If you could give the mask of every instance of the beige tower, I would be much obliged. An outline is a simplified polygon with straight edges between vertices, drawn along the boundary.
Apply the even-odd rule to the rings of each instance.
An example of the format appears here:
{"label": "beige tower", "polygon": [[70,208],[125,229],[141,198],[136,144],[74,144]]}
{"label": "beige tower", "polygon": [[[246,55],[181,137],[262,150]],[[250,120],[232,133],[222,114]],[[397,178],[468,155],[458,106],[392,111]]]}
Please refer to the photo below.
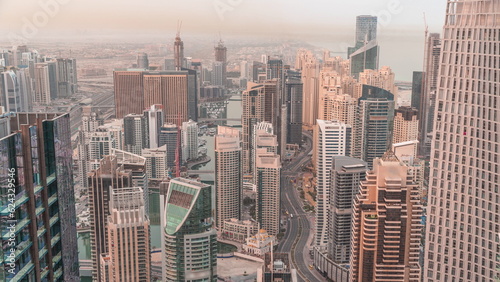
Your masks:
{"label": "beige tower", "polygon": [[417,140],[418,136],[418,113],[417,109],[409,107],[401,107],[395,110],[394,122],[393,133],[393,144],[410,141]]}
{"label": "beige tower", "polygon": [[231,219],[240,219],[241,214],[242,196],[243,181],[241,164],[242,160],[241,135],[240,131],[234,128],[219,126],[217,135],[215,138],[215,186],[217,190],[215,195],[216,201],[216,227],[221,230],[225,221]]}
{"label": "beige tower", "polygon": [[359,191],[354,200],[352,225],[350,281],[403,281],[416,282],[420,281],[421,269],[419,263],[420,245],[422,228],[421,221],[422,212],[417,185],[413,184],[412,176],[408,172],[408,167],[404,164],[390,151],[381,158],[375,158],[372,171],[367,172],[366,180],[361,181]]}
{"label": "beige tower", "polygon": [[[108,254],[102,254],[101,261],[106,261],[105,266],[106,270],[101,273],[103,278],[102,282],[109,281],[122,281],[126,282],[141,281],[150,281],[150,267],[151,263],[150,248],[149,219],[145,213],[143,196],[143,190],[138,187],[115,189],[111,190],[110,213],[108,217],[108,227],[107,231],[108,245]],[[103,277],[106,273],[110,276]]]}
{"label": "beige tower", "polygon": [[271,235],[275,236],[279,233],[280,215],[280,187],[281,171],[280,156],[273,153],[263,152],[257,156],[256,164],[257,176],[257,195],[256,218],[261,228],[266,230]]}
{"label": "beige tower", "polygon": [[456,1],[448,0],[443,34],[437,93],[430,166],[428,215],[426,232],[425,251],[424,281],[494,281],[499,279],[500,247],[500,196],[499,192],[500,180],[499,154],[500,150],[500,65],[498,59],[500,47],[500,0],[468,0]]}
{"label": "beige tower", "polygon": [[281,109],[278,104],[278,87],[277,80],[269,80],[259,84],[248,83],[247,90],[243,92],[242,97],[243,112],[242,116],[243,148],[243,173],[251,173],[253,168],[252,159],[252,138],[254,125],[260,122],[266,121],[272,124],[274,129],[276,129],[277,121],[279,115],[278,111]]}

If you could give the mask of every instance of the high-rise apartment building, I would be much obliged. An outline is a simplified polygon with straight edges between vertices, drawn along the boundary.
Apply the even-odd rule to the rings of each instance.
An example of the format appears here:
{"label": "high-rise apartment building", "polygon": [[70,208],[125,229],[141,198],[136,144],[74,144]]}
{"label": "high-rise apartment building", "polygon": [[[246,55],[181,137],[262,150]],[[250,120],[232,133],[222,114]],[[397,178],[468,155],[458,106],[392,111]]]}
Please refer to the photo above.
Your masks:
{"label": "high-rise apartment building", "polygon": [[51,100],[51,91],[49,77],[49,69],[47,64],[43,63],[38,63],[40,64],[35,64],[34,76],[35,82],[35,86],[33,100],[34,103],[49,104]]}
{"label": "high-rise apartment building", "polygon": [[[390,92],[396,97],[398,88],[395,84],[395,74],[390,67],[384,66],[379,69],[366,69],[359,74],[358,82],[363,85],[368,85],[380,88]],[[354,98],[359,98],[363,93],[358,93]],[[359,90],[363,90],[360,87]]]}
{"label": "high-rise apartment building", "polygon": [[29,112],[32,107],[32,99],[31,87],[29,87],[27,73],[24,69],[18,69],[12,68],[0,73],[0,106],[3,106],[6,112]]}
{"label": "high-rise apartment building", "polygon": [[143,190],[138,187],[133,187],[129,188],[115,188],[110,191],[110,195],[109,208],[110,214],[107,218],[107,231],[108,253],[101,254],[101,262],[106,260],[107,268],[107,273],[101,273],[101,282],[114,281],[151,281],[151,275],[150,230],[149,231],[150,223],[144,209]]}
{"label": "high-rise apartment building", "polygon": [[145,106],[144,101],[144,86],[143,71],[139,70],[133,71],[129,70],[127,71],[114,71],[113,74],[114,94],[115,106],[115,114],[117,118],[122,118],[128,114],[137,114],[142,113],[145,108],[150,105]]}
{"label": "high-rise apartment building", "polygon": [[281,169],[280,156],[272,153],[265,153],[257,155],[255,169],[257,172],[257,185],[256,208],[256,221],[260,224],[260,228],[266,230],[271,235],[276,236],[280,231],[280,197]]}
{"label": "high-rise apartment building", "polygon": [[162,234],[164,243],[162,252],[163,258],[163,281],[173,282],[178,281],[217,281],[217,243],[216,232],[213,225],[213,191],[210,185],[182,178],[175,178],[170,181],[165,196],[162,213]]}
{"label": "high-rise apartment building", "polygon": [[430,165],[428,214],[426,227],[424,281],[492,281],[500,277],[498,266],[500,262],[500,241],[498,235],[500,231],[500,203],[498,190],[500,181],[499,158],[500,106],[499,108],[500,68],[498,57],[500,34],[500,25],[496,22],[500,15],[500,1],[483,1],[475,0],[453,1],[449,0],[447,6],[438,79],[433,139]]}
{"label": "high-rise apartment building", "polygon": [[412,176],[408,174],[408,168],[402,163],[397,158],[390,150],[381,158],[375,158],[373,165],[373,170],[367,172],[366,179],[361,182],[359,191],[354,199],[350,267],[350,281],[411,281],[416,282],[421,281],[421,269],[419,261],[422,226],[421,221],[422,212],[417,185],[413,183]]}
{"label": "high-rise apartment building", "polygon": [[421,110],[421,106],[420,106],[423,87],[423,72],[421,71],[415,71],[413,72],[412,81],[412,86],[411,103],[411,107],[418,109],[416,110]]}
{"label": "high-rise apartment building", "polygon": [[300,79],[300,73],[297,73],[295,76],[291,75],[289,70],[285,83],[285,90],[286,118],[286,137],[287,135],[286,144],[296,144],[300,146],[302,143],[302,137],[303,99],[303,84]]}
{"label": "high-rise apartment building", "polygon": [[94,281],[102,276],[101,255],[109,252],[107,239],[108,229],[108,217],[110,213],[111,190],[116,189],[135,187],[141,187],[143,191],[143,201],[148,204],[149,193],[147,187],[147,179],[145,179],[145,159],[140,156],[117,150],[113,150],[110,156],[106,156],[102,159],[98,169],[93,171],[88,174],[89,190],[89,202],[91,235],[91,254],[93,266],[92,276]]}
{"label": "high-rise apartment building", "polygon": [[184,59],[184,46],[183,42],[180,37],[180,27],[179,25],[178,30],[178,31],[175,38],[174,45],[174,62],[175,70],[178,71],[182,70],[182,68],[185,68]]}
{"label": "high-rise apartment building", "polygon": [[159,142],[159,146],[163,146],[166,145],[167,155],[167,166],[170,168],[174,168],[176,164],[176,151],[178,151],[179,162],[182,158],[182,152],[181,148],[179,132],[178,128],[175,124],[169,123],[165,123],[160,129]]}
{"label": "high-rise apartment building", "polygon": [[337,121],[330,121],[318,120],[317,125],[314,131],[314,152],[313,160],[316,171],[316,189],[317,193],[316,198],[315,243],[318,246],[326,247],[328,243],[328,228],[329,224],[328,215],[330,207],[331,179],[331,175],[332,161],[334,156],[348,156],[350,151],[351,131],[351,126]]}
{"label": "high-rise apartment building", "polygon": [[304,53],[298,54],[296,66],[300,66],[301,73],[302,77],[303,89],[303,125],[314,126],[316,123],[316,121],[319,117],[319,79],[320,65],[315,56],[309,51]]}
{"label": "high-rise apartment building", "polygon": [[217,62],[221,63],[220,65],[221,71],[221,75],[220,80],[221,84],[213,84],[216,85],[226,86],[227,82],[227,48],[222,40],[220,40],[217,45],[214,49],[215,53],[215,62]]}
{"label": "high-rise apartment building", "polygon": [[216,215],[215,222],[218,230],[222,230],[225,221],[231,219],[241,219],[242,193],[243,189],[242,158],[241,133],[238,129],[227,127],[219,126],[217,134],[215,138],[215,183],[216,191],[215,195],[216,201]]}
{"label": "high-rise apartment building", "polygon": [[149,134],[147,124],[147,119],[144,115],[138,114],[129,114],[123,118],[124,128],[124,147],[125,151],[138,155],[142,155],[142,149],[149,148]]}
{"label": "high-rise apartment building", "polygon": [[277,120],[279,116],[278,110],[282,109],[278,106],[278,85],[277,80],[271,80],[260,84],[248,83],[247,90],[243,91],[242,98],[243,112],[242,116],[243,148],[244,155],[243,162],[244,173],[252,173],[251,139],[253,135],[253,129],[255,124],[265,121],[272,124],[276,134],[279,135],[276,129]]}
{"label": "high-rise apartment building", "polygon": [[383,89],[367,85],[363,85],[362,95],[358,100],[358,119],[357,117],[354,133],[352,157],[358,158],[367,162],[370,167],[374,159],[383,155],[390,147],[392,143],[392,136],[394,116],[394,105],[393,94]]}
{"label": "high-rise apartment building", "polygon": [[348,94],[343,94],[327,93],[323,98],[322,102],[323,102],[322,108],[324,109],[321,118],[325,120],[337,120],[343,123],[353,126],[355,125],[355,121],[357,106],[357,100]]}
{"label": "high-rise apartment building", "polygon": [[421,117],[419,125],[420,132],[419,143],[420,155],[430,156],[430,152],[432,137],[434,117],[438,86],[438,82],[441,50],[442,48],[440,34],[436,33],[431,33],[426,39],[426,43],[424,57],[424,69],[422,85],[422,91],[420,97],[420,108],[418,108]]}
{"label": "high-rise apartment building", "polygon": [[155,71],[133,70],[118,70],[114,71],[114,87],[115,109],[117,118],[122,118],[128,114],[138,114],[143,113],[144,109],[156,104],[162,105],[165,119],[166,122],[175,123],[186,121],[190,119],[197,120],[197,106],[198,88],[196,70],[185,70],[179,71]]}
{"label": "high-rise apartment building", "polygon": [[161,126],[164,124],[164,120],[163,105],[152,105],[151,107],[143,112],[145,119],[147,129],[148,137],[148,147],[153,149],[158,147],[159,141],[159,135]]}
{"label": "high-rise apartment building", "polygon": [[330,191],[330,208],[328,211],[328,255],[335,263],[342,264],[348,264],[350,256],[351,232],[352,221],[353,200],[359,189],[360,181],[364,180],[367,169],[367,164],[363,161],[358,159],[342,156],[334,156],[332,159]]}
{"label": "high-rise apartment building", "polygon": [[80,281],[79,274],[75,203],[72,172],[72,155],[70,121],[69,114],[37,113],[19,113],[9,117],[12,133],[0,139],[0,215],[0,225],[2,229],[0,243],[3,247],[0,263],[0,281]]}
{"label": "high-rise apartment building", "polygon": [[59,58],[55,60],[57,72],[57,88],[58,98],[68,98],[72,95],[76,93],[77,89],[77,74],[76,59],[67,59]]}
{"label": "high-rise apartment building", "polygon": [[414,108],[408,107],[403,106],[395,110],[394,122],[393,133],[393,137],[392,144],[399,143],[409,141],[418,140],[418,110]]}
{"label": "high-rise apartment building", "polygon": [[182,155],[183,161],[192,160],[196,160],[198,157],[198,124],[192,120],[187,121],[189,122],[183,122],[182,127]]}
{"label": "high-rise apartment building", "polygon": [[[261,122],[253,126],[254,127],[252,139],[252,150],[251,152],[252,160],[251,160],[253,168],[255,167],[257,156],[260,154],[267,153],[278,154],[278,143],[276,135],[274,135],[273,130],[272,124],[265,122]],[[252,183],[257,185],[257,170],[253,169],[251,173],[253,173]]]}
{"label": "high-rise apartment building", "polygon": [[149,180],[153,179],[156,180],[163,179],[167,179],[169,175],[169,172],[167,164],[167,149],[165,144],[163,146],[152,149],[143,149],[142,155],[146,160],[146,170],[147,176]]}
{"label": "high-rise apartment building", "polygon": [[147,53],[141,52],[137,54],[137,68],[142,69],[149,69],[149,62]]}

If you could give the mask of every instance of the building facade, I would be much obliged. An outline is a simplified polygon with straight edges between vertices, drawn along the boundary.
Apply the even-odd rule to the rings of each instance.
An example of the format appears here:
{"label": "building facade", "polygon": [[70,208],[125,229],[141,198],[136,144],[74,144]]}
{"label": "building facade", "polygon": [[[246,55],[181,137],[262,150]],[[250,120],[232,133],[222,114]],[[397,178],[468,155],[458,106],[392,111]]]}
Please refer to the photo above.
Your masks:
{"label": "building facade", "polygon": [[422,212],[417,185],[413,184],[412,176],[408,174],[408,168],[402,163],[397,158],[390,150],[381,158],[375,158],[372,171],[367,172],[366,179],[360,183],[360,188],[354,200],[351,247],[350,270],[350,281],[421,281],[421,269],[419,261],[422,226],[421,221]]}
{"label": "building facade", "polygon": [[498,49],[500,28],[496,20],[500,15],[500,6],[498,1],[465,0],[458,2],[448,0],[442,42],[442,47],[437,88],[436,105],[434,125],[434,138],[431,149],[428,214],[425,245],[424,281],[491,281],[499,278],[500,246],[498,235],[500,231],[500,222],[498,217],[500,210],[500,201],[498,197],[500,171],[498,166],[500,117],[499,98],[500,81],[493,77],[500,77],[500,67],[498,63]]}
{"label": "building facade", "polygon": [[216,232],[213,225],[213,203],[212,186],[182,178],[175,178],[170,181],[165,197],[165,207],[163,211],[163,220],[162,233],[164,243],[163,250],[163,281],[208,281],[217,282],[217,245]]}
{"label": "building facade", "polygon": [[344,156],[349,155],[350,150],[351,130],[351,126],[335,121],[330,121],[318,120],[317,125],[314,131],[314,151],[313,160],[316,171],[316,204],[315,239],[315,245],[327,247],[328,241],[328,228],[329,224],[328,215],[330,207],[331,179],[331,172],[333,156]]}
{"label": "building facade", "polygon": [[[79,274],[75,203],[72,170],[72,155],[70,121],[69,114],[35,113],[18,113],[10,118],[10,122],[12,133],[0,139],[0,224],[3,233],[0,238],[2,259],[0,261],[0,281],[80,281]],[[15,245],[15,252],[11,250]]]}

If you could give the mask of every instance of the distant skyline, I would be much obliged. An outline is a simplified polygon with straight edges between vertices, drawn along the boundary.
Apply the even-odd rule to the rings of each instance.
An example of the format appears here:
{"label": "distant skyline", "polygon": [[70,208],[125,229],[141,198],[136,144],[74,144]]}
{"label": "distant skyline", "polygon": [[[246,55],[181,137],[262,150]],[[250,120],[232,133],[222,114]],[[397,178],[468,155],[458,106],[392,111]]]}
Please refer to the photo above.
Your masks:
{"label": "distant skyline", "polygon": [[242,35],[247,37],[295,39],[303,41],[338,52],[353,44],[355,39],[355,19],[357,15],[374,15],[379,17],[378,39],[381,46],[381,65],[390,65],[395,71],[398,79],[408,80],[411,76],[411,69],[421,69],[423,53],[424,17],[425,12],[430,32],[441,32],[444,20],[446,0],[386,0],[382,1],[364,0],[345,2],[337,2],[325,0],[317,0],[313,3],[299,0],[213,0],[207,1],[191,0],[175,1],[153,0],[144,1],[126,0],[88,0],[84,1],[70,0],[38,0],[10,1],[0,0],[0,38],[10,41],[14,34],[33,41],[42,41],[47,36],[83,35],[92,36],[107,34],[145,34],[165,33],[165,41],[174,37],[178,19],[183,21],[181,33],[185,35],[204,35],[217,37],[219,33],[227,37]]}

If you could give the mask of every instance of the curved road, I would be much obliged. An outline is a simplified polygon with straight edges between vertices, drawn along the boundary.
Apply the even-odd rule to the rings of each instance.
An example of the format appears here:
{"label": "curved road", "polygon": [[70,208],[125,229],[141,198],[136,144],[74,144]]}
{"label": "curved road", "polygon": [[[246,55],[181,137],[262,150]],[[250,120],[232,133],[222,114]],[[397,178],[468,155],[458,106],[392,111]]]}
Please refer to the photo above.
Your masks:
{"label": "curved road", "polygon": [[291,253],[291,260],[297,270],[298,278],[303,281],[324,281],[324,278],[315,271],[309,269],[309,264],[305,258],[308,254],[309,247],[307,245],[312,228],[308,218],[309,214],[302,209],[302,201],[298,196],[294,188],[290,181],[294,179],[301,173],[301,168],[311,160],[310,153],[312,149],[312,137],[310,133],[305,131],[303,134],[306,139],[303,151],[289,163],[283,166],[281,181],[281,197],[282,207],[291,214],[286,221],[286,232],[277,249],[277,252]]}

